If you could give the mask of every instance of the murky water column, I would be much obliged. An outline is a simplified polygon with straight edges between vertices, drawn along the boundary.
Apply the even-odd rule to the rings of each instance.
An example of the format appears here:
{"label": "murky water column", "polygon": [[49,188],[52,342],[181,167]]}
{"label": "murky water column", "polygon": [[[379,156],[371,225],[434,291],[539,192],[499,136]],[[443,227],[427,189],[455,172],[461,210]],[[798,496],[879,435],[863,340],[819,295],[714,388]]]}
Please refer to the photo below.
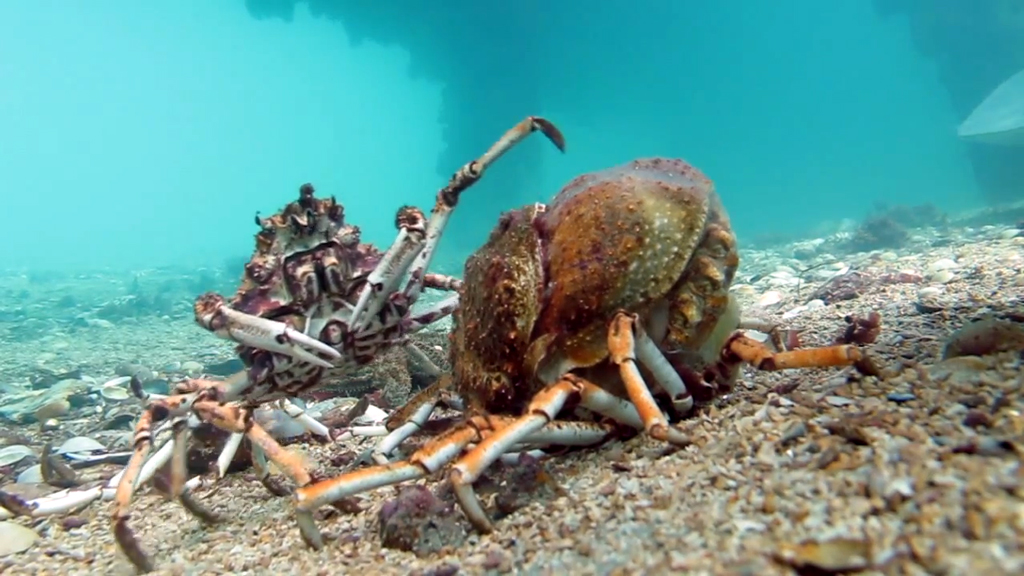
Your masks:
{"label": "murky water column", "polygon": [[[453,0],[442,3],[412,0],[399,3],[381,3],[335,0],[305,0],[311,15],[338,21],[354,43],[364,39],[401,45],[411,54],[411,73],[444,83],[441,116],[446,146],[438,160],[439,180],[426,184],[425,192],[443,184],[443,179],[488,148],[511,124],[528,115],[542,113],[537,75],[544,62],[540,27],[533,1],[518,3],[482,3],[469,0]],[[492,168],[487,178],[460,201],[460,208],[439,249],[436,272],[459,273],[463,259],[484,242],[501,212],[547,196],[550,191],[537,191],[543,147],[527,143]],[[244,0],[249,13],[256,18],[279,18],[289,22],[298,0]],[[420,205],[429,206],[428,199],[420,199]]]}
{"label": "murky water column", "polygon": [[[905,15],[909,20],[915,45],[922,55],[933,60],[939,69],[939,78],[948,91],[956,112],[963,120],[1003,81],[1024,68],[1024,13],[1019,3],[1002,0],[979,0],[968,3],[895,0],[875,0],[876,9],[880,15]],[[1024,148],[965,143],[979,188],[993,203],[1024,199]]]}

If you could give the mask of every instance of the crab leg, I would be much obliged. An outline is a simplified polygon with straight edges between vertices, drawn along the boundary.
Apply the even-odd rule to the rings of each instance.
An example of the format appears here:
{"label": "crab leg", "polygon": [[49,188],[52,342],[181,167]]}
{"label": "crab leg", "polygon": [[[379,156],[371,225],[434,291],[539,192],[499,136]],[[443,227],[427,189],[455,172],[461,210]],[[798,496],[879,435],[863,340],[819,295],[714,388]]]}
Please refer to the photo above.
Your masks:
{"label": "crab leg", "polygon": [[446,291],[459,291],[462,286],[462,280],[454,277],[435,273],[425,273],[424,278],[423,287]]}
{"label": "crab leg", "polygon": [[248,346],[274,352],[325,368],[333,367],[330,362],[319,357],[315,353],[321,354],[333,359],[340,358],[340,353],[323,342],[300,332],[283,323],[240,312],[229,307],[221,296],[214,293],[208,293],[198,297],[194,305],[195,319],[199,324],[221,337]]}
{"label": "crab leg", "polygon": [[[408,460],[380,465],[354,471],[296,490],[297,509],[308,515],[320,507],[354,494],[427,476],[436,472],[456,458],[472,444],[477,443],[474,453],[491,438],[520,421],[513,417],[477,416],[433,439],[414,453]],[[535,433],[520,439],[529,444],[591,445],[599,443],[614,433],[614,426],[587,422],[564,422],[551,425],[543,424]],[[311,523],[300,525],[304,540],[315,548],[322,543],[318,529]],[[588,391],[597,387],[587,383],[580,385]],[[495,459],[506,455],[497,453]]]}
{"label": "crab leg", "polygon": [[369,274],[356,304],[351,313],[353,331],[360,331],[366,328],[371,318],[379,312],[398,285],[416,256],[423,248],[425,218],[421,211],[413,207],[408,206],[400,208],[395,221],[400,233],[377,265]]}
{"label": "crab leg", "polygon": [[[360,492],[423,477],[436,472],[473,443],[477,445],[455,465],[450,476],[458,498],[469,519],[481,530],[488,531],[491,525],[473,493],[471,483],[494,461],[505,456],[517,445],[596,445],[616,433],[613,425],[588,422],[552,422],[553,415],[561,411],[570,397],[578,397],[583,407],[639,430],[643,429],[644,424],[635,408],[626,400],[617,397],[588,381],[573,375],[567,375],[559,381],[537,394],[523,417],[478,416],[430,441],[407,460],[375,466],[355,471],[296,490],[298,509],[311,513],[319,507]],[[319,542],[319,532],[312,524],[301,528],[307,542]]]}
{"label": "crab leg", "polygon": [[635,351],[638,360],[651,371],[655,379],[661,386],[670,395],[676,410],[684,414],[689,412],[694,405],[694,401],[682,378],[657,346],[647,335],[639,323],[634,323],[636,334],[635,343]]}
{"label": "crab leg", "polygon": [[457,307],[459,302],[459,294],[454,294],[436,303],[416,312],[411,315],[407,322],[406,334],[415,333],[430,324],[453,313]]}
{"label": "crab leg", "polygon": [[330,438],[330,431],[326,426],[307,414],[303,409],[297,406],[286,398],[278,401],[279,408],[301,425],[309,432],[326,438]]}
{"label": "crab leg", "polygon": [[643,427],[646,432],[656,439],[678,445],[685,445],[689,442],[677,429],[670,426],[667,419],[655,402],[650,390],[640,374],[636,361],[634,332],[638,325],[637,315],[631,315],[620,312],[613,319],[609,330],[608,347],[612,361],[619,367],[620,374],[631,402],[637,409],[643,421]]}
{"label": "crab leg", "polygon": [[[253,420],[251,411],[234,404],[224,404],[217,399],[200,399],[178,396],[160,402],[187,406],[202,420],[229,432],[244,434],[253,443],[254,449],[259,449],[300,487],[311,483],[311,478],[298,457],[282,448],[266,431]],[[119,546],[138,569],[143,572],[152,570],[152,562],[142,549],[127,523],[129,515],[127,509],[141,463],[150,448],[150,422],[156,413],[161,416],[166,415],[156,406],[152,406],[141,416],[136,433],[136,451],[119,484],[116,497],[117,503],[113,516],[115,527],[115,538]],[[176,495],[189,511],[206,521],[203,511],[180,492]],[[179,474],[172,465],[171,493],[181,483],[174,478]],[[227,387],[226,394],[229,398],[234,396],[233,389]]]}
{"label": "crab leg", "polygon": [[440,368],[416,345],[408,341],[403,347],[410,360],[411,360],[432,377],[436,378],[441,376],[442,372]]}
{"label": "crab leg", "polygon": [[450,377],[443,376],[439,380],[421,391],[390,415],[386,423],[389,433],[376,443],[369,453],[372,460],[378,464],[384,464],[388,462],[387,456],[398,446],[422,428],[450,386]]}
{"label": "crab leg", "polygon": [[[509,150],[535,131],[540,130],[564,153],[564,138],[560,132],[551,122],[539,117],[528,117],[507,132],[479,158],[466,164],[452,176],[447,186],[438,192],[435,204],[425,229],[425,242],[412,264],[403,268],[393,266],[384,259],[371,274],[360,295],[357,306],[353,311],[353,331],[359,331],[365,328],[370,318],[378,312],[390,294],[380,292],[384,286],[396,286],[408,271],[412,273],[403,291],[409,302],[415,302],[425,285],[425,275],[450,216],[457,204],[460,194],[477,182],[489,166]],[[370,300],[371,293],[380,294],[379,298]]]}
{"label": "crab leg", "polygon": [[[282,399],[277,402],[278,407],[301,425],[309,432],[327,438],[331,437],[330,431],[326,426],[307,414],[303,409],[297,406],[287,399]],[[231,433],[218,457],[217,464],[218,477],[223,478],[226,474],[245,436],[244,433]],[[275,495],[279,495],[277,490],[271,490]],[[257,455],[254,449],[253,456],[255,459]]]}
{"label": "crab leg", "polygon": [[854,365],[863,358],[863,354],[856,346],[846,344],[815,348],[805,348],[780,352],[774,352],[762,343],[738,333],[732,336],[726,345],[723,357],[732,363],[745,362],[760,370],[769,371],[784,369],[819,367],[830,367]]}

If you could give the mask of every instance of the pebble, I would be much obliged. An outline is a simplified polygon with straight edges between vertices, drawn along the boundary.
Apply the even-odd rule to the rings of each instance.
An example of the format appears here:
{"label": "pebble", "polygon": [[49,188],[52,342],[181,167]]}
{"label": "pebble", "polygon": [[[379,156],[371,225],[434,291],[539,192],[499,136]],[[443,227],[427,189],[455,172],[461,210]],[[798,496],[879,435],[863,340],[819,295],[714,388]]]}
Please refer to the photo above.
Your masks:
{"label": "pebble", "polygon": [[186,361],[181,364],[181,371],[186,374],[190,376],[194,376],[198,375],[203,372],[203,367],[200,363],[193,361]]}
{"label": "pebble", "polygon": [[839,407],[851,405],[855,403],[854,401],[848,398],[843,397],[834,395],[829,395],[824,398],[827,403],[833,406]]}
{"label": "pebble", "polygon": [[888,393],[886,397],[889,400],[898,403],[902,403],[911,401],[917,398],[914,394],[911,393],[899,392]]}
{"label": "pebble", "polygon": [[928,287],[921,288],[918,292],[918,298],[921,299],[933,298],[939,296],[943,293],[943,289],[938,286],[926,286]]}

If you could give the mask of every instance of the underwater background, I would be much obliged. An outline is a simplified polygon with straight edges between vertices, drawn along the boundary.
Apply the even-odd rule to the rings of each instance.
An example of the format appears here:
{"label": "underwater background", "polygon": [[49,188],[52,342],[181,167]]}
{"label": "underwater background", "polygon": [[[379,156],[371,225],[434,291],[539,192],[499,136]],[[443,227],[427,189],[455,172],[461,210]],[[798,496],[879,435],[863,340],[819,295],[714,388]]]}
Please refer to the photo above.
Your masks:
{"label": "underwater background", "polygon": [[964,143],[955,128],[995,86],[1022,66],[1024,18],[1019,3],[995,0],[966,3],[899,0],[701,2],[694,0],[520,2],[284,0],[18,1],[0,2],[0,131],[4,140],[0,163],[7,231],[0,268],[77,270],[163,266],[240,266],[251,251],[255,212],[270,213],[294,198],[299,185],[311,181],[320,194],[336,195],[367,240],[386,246],[394,236],[393,212],[406,202],[427,208],[452,171],[484,150],[496,136],[524,115],[541,114],[558,123],[569,141],[566,155],[551,154],[540,141],[528,142],[464,198],[441,246],[441,266],[452,270],[483,241],[501,210],[551,198],[570,177],[645,156],[682,156],[715,180],[742,243],[831,233],[888,206],[929,204],[944,213],[1020,197],[1020,176],[1020,151]]}

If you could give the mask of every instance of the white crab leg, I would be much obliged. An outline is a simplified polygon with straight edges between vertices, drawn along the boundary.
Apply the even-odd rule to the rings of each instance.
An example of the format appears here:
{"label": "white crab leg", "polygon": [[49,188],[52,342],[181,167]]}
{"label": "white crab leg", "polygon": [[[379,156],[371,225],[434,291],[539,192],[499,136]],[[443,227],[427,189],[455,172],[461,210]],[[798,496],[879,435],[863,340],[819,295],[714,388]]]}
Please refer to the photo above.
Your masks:
{"label": "white crab leg", "polygon": [[[33,517],[45,516],[65,513],[83,507],[102,496],[102,487],[98,486],[93,488],[82,490],[67,489],[27,502],[32,509],[29,515]],[[0,520],[6,520],[16,516],[7,509],[0,507]]]}
{"label": "white crab leg", "polygon": [[326,426],[310,416],[301,408],[297,406],[287,399],[283,399],[278,402],[279,407],[289,416],[295,420],[311,433],[328,438],[330,437],[330,431]]}
{"label": "white crab leg", "polygon": [[340,358],[341,354],[337,350],[318,340],[306,335],[283,323],[248,314],[232,309],[225,305],[220,305],[210,314],[206,314],[200,319],[202,324],[219,336],[252,347],[278,353],[325,368],[333,367],[331,363],[317,356],[313,352],[322,354],[333,359]]}
{"label": "white crab leg", "polygon": [[227,440],[217,460],[217,466],[218,478],[224,478],[230,465],[233,460],[244,437],[244,433],[232,433]]}
{"label": "white crab leg", "polygon": [[352,320],[351,331],[356,332],[364,330],[372,317],[378,313],[392,293],[395,292],[399,283],[412,264],[413,260],[424,246],[423,240],[424,236],[423,219],[421,214],[419,219],[400,228],[398,235],[378,264],[367,278],[351,316]]}

